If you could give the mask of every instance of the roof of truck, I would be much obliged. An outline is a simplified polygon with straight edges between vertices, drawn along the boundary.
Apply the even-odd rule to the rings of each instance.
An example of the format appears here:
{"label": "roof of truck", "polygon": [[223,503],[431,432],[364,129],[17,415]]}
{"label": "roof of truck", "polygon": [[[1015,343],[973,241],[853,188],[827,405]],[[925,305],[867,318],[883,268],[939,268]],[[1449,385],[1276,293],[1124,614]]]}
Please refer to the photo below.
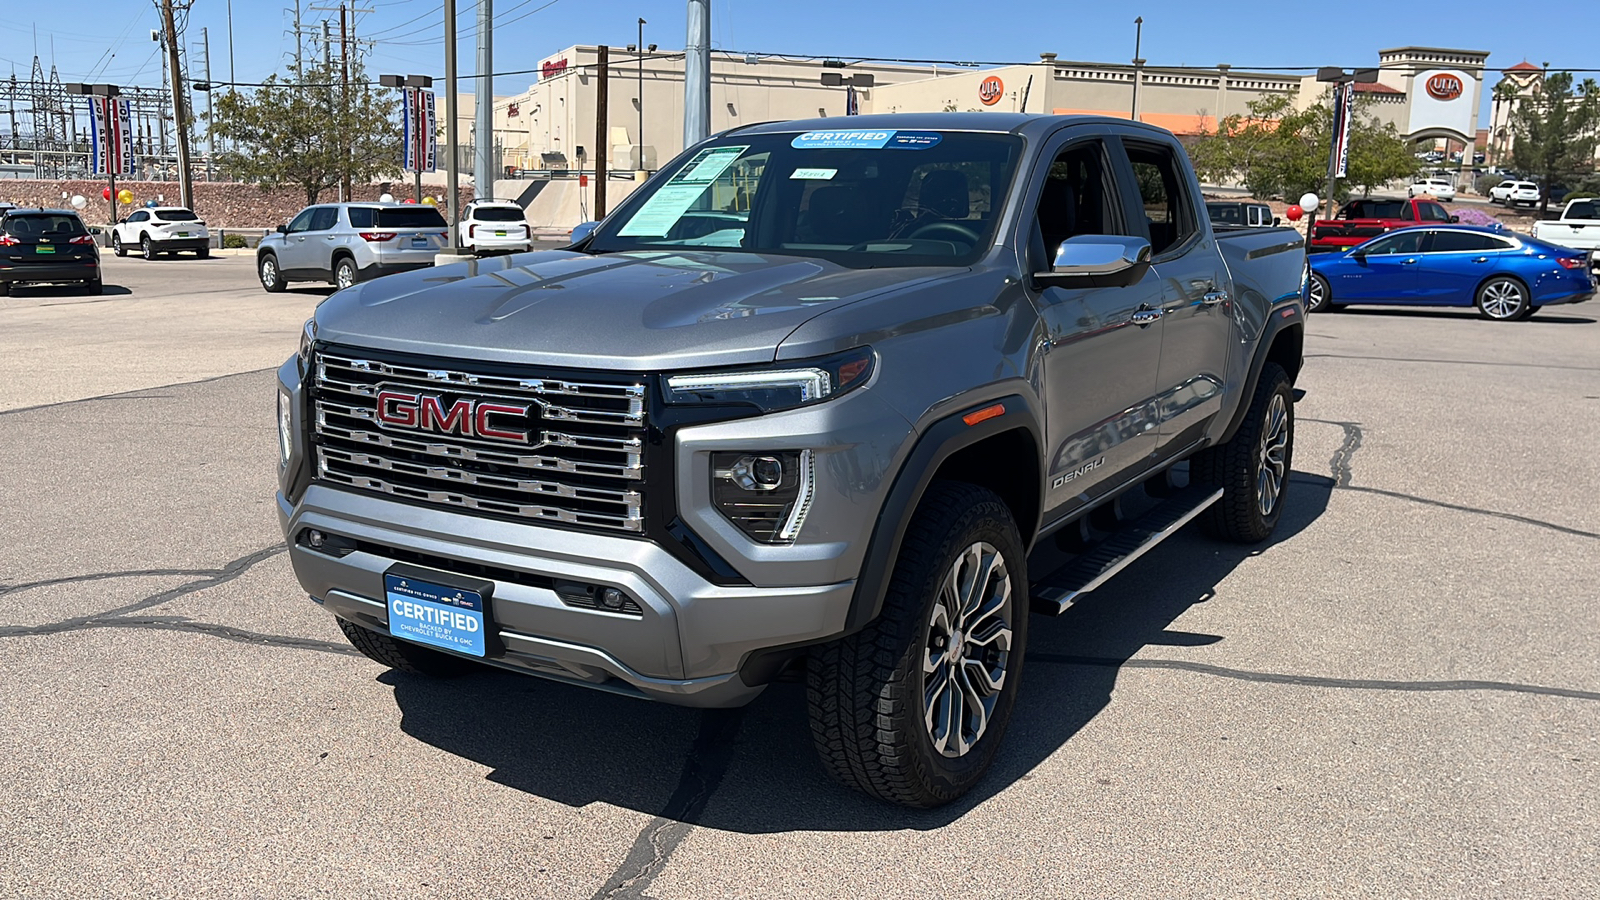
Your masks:
{"label": "roof of truck", "polygon": [[990,133],[1021,133],[1052,128],[1068,122],[1099,123],[1146,129],[1165,134],[1166,130],[1145,124],[1108,116],[1082,115],[1052,115],[998,112],[950,112],[946,113],[901,113],[805,119],[762,123],[734,129],[723,134],[782,134],[815,131],[892,131],[925,130],[950,132],[955,131]]}

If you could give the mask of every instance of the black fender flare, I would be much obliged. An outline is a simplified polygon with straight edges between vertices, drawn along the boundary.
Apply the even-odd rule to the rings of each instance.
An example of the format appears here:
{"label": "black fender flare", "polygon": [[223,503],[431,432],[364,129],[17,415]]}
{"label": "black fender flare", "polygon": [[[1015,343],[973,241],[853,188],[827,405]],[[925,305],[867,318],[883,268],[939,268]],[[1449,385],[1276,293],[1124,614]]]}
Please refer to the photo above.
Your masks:
{"label": "black fender flare", "polygon": [[[876,520],[847,615],[844,635],[858,631],[878,617],[910,519],[943,462],[956,452],[1004,432],[1020,429],[1027,431],[1038,448],[1041,468],[1046,465],[1040,416],[1032,401],[1016,393],[979,403],[938,420],[924,430],[902,464]],[[998,405],[1003,411],[969,425],[965,417],[991,410]],[[1031,534],[1037,534],[1039,522],[1021,523]],[[1038,511],[1043,509],[1043,478],[1040,474]]]}
{"label": "black fender flare", "polygon": [[[1254,395],[1260,375],[1272,347],[1281,334],[1291,329],[1300,331],[1303,337],[1305,316],[1302,304],[1298,303],[1278,305],[1271,309],[1255,346],[1242,393],[1238,395],[1238,402],[1227,427],[1216,443],[1220,444],[1230,441],[1242,424],[1250,406],[1249,399]],[[1296,381],[1301,367],[1297,365],[1290,373],[1291,385]]]}

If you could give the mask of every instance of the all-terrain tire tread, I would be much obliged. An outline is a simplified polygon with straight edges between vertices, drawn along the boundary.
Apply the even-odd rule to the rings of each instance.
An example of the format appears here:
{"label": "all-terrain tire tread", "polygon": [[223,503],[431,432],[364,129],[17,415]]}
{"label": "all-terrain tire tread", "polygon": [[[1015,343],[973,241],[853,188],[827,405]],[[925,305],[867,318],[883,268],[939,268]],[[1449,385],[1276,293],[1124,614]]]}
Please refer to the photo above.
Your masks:
{"label": "all-terrain tire tread", "polygon": [[[1239,543],[1257,543],[1269,536],[1275,523],[1264,523],[1256,505],[1256,455],[1268,403],[1276,392],[1288,389],[1290,383],[1286,372],[1276,363],[1269,362],[1264,365],[1258,378],[1256,391],[1239,429],[1227,443],[1205,449],[1190,459],[1190,482],[1224,488],[1224,495],[1199,517],[1203,530],[1213,538]],[[1288,483],[1286,478],[1277,508],[1281,510]]]}
{"label": "all-terrain tire tread", "polygon": [[932,807],[954,798],[930,791],[909,741],[917,736],[895,728],[894,721],[917,697],[910,697],[907,681],[894,677],[919,622],[925,600],[918,589],[928,566],[943,563],[939,556],[950,535],[968,527],[973,520],[999,514],[1009,522],[1010,512],[998,495],[976,485],[954,482],[937,482],[930,487],[906,531],[880,616],[860,632],[812,649],[807,667],[807,704],[814,745],[826,771],[835,781],[892,803],[914,807]]}

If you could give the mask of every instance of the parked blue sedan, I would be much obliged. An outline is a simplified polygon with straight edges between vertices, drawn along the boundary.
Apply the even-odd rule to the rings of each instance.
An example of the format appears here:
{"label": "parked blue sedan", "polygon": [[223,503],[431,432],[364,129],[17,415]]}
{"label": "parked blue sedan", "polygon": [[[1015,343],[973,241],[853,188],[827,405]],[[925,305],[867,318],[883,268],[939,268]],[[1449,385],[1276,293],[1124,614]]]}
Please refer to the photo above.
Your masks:
{"label": "parked blue sedan", "polygon": [[1562,247],[1522,235],[1476,227],[1438,224],[1397,230],[1378,236],[1343,253],[1320,254],[1309,257],[1308,310],[1327,311],[1349,304],[1477,307],[1484,317],[1504,321],[1526,318],[1545,305],[1584,302],[1592,297],[1597,288],[1584,251]]}

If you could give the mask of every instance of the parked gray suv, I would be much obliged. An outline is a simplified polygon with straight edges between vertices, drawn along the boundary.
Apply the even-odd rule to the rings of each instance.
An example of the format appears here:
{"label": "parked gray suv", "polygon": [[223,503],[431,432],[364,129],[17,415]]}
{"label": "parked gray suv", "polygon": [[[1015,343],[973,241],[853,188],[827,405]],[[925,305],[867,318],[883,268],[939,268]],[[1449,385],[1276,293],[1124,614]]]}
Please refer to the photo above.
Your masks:
{"label": "parked gray suv", "polygon": [[[742,705],[783,674],[805,677],[816,750],[833,778],[896,804],[937,806],[972,788],[993,758],[1017,699],[1031,610],[1055,615],[1194,519],[1223,539],[1259,543],[1274,531],[1290,485],[1295,381],[1302,363],[1304,244],[1295,230],[1268,227],[1214,233],[1184,149],[1169,132],[1121,119],[988,113],[873,116],[765,124],[728,131],[687,150],[570,247],[399,275],[340,291],[319,306],[297,353],[278,370],[279,514],[297,580],[366,656],[403,671],[443,676],[486,664],[594,688],[700,707]],[[1046,544],[1075,554],[1065,566],[1031,580],[1029,552]]]}
{"label": "parked gray suv", "polygon": [[291,281],[315,281],[331,283],[341,288],[378,276],[431,267],[437,254],[448,245],[448,228],[443,216],[433,206],[386,203],[336,203],[310,206],[262,240],[257,250],[258,275],[263,288],[270,292],[283,291]]}

